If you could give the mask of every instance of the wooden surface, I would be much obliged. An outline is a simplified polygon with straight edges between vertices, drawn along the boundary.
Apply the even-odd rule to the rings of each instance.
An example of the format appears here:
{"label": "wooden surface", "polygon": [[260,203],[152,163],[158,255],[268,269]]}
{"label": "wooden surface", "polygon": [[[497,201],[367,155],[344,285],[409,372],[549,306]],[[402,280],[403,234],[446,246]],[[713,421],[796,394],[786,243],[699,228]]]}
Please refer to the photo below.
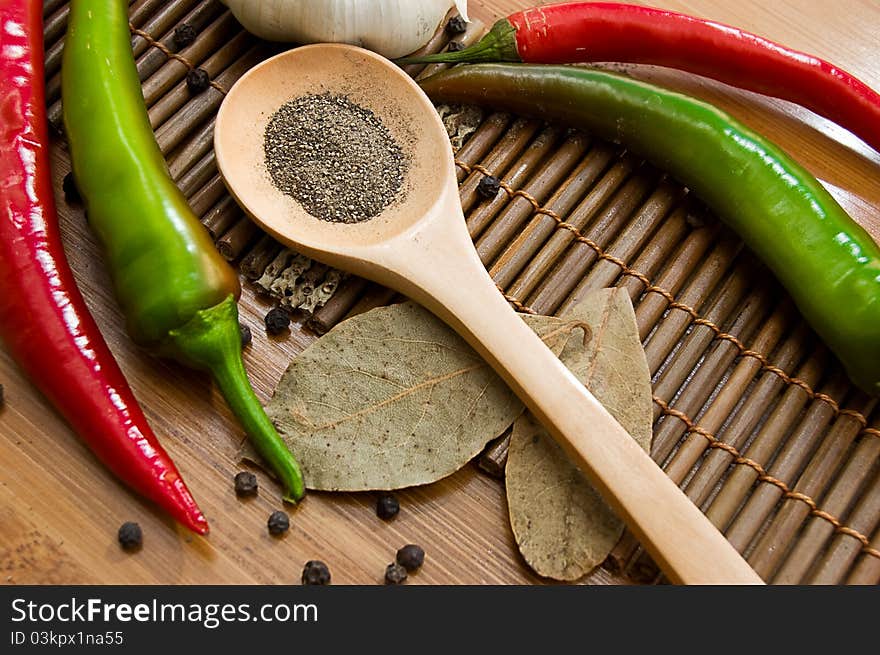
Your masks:
{"label": "wooden surface", "polygon": [[[541,580],[529,572],[516,552],[508,524],[502,484],[470,466],[440,483],[400,493],[402,513],[389,524],[376,519],[372,494],[313,494],[292,513],[292,529],[284,539],[269,538],[264,521],[281,504],[277,487],[260,473],[261,495],[252,501],[238,501],[232,490],[241,433],[206,378],[139,352],[126,337],[100,257],[80,211],[59,202],[68,255],[86,298],[154,428],[180,468],[211,523],[212,533],[204,539],[189,535],[132,494],[108,474],[20,373],[4,350],[0,350],[0,383],[5,386],[6,406],[0,413],[0,577],[3,583],[296,583],[305,560],[319,558],[329,563],[335,583],[378,583],[398,546],[419,542],[427,552],[426,565],[409,583],[533,583]],[[880,240],[880,155],[841,129],[799,108],[705,81],[662,71],[645,70],[640,73],[712,100],[779,143],[829,186],[844,208]],[[784,2],[697,0],[665,0],[653,4],[705,16],[742,27],[829,59],[880,89],[876,28],[880,21],[880,3],[869,0],[791,0]],[[259,395],[265,400],[291,357],[313,337],[296,330],[287,338],[269,339],[262,329],[262,317],[268,307],[247,291],[241,304],[243,320],[253,328],[254,341],[245,358]],[[127,555],[120,550],[114,537],[120,522],[136,519],[144,528],[145,546],[139,554]],[[510,0],[472,1],[471,14],[487,23],[529,2]],[[52,152],[59,197],[61,177],[70,169],[66,154],[57,144]],[[593,584],[622,581],[601,569],[585,580]]]}

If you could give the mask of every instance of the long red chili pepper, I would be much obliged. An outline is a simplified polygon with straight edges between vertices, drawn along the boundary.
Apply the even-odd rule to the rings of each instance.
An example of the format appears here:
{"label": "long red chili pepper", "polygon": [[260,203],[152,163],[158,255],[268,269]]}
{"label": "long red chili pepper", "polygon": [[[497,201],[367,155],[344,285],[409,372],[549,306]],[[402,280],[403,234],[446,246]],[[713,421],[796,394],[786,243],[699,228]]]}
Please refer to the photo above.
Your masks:
{"label": "long red chili pepper", "polygon": [[200,535],[208,532],[208,525],[174,465],[154,435],[77,288],[62,247],[52,191],[45,112],[42,25],[42,3],[31,0],[0,0],[0,204],[0,338],[23,370],[109,468],[136,491],[160,505],[178,521]]}
{"label": "long red chili pepper", "polygon": [[880,95],[854,76],[824,60],[809,54],[793,50],[767,39],[728,25],[675,12],[636,5],[595,2],[572,2],[530,8],[501,19],[481,41],[460,51],[398,60],[398,63],[512,61],[547,63],[625,62],[665,66],[701,75],[744,89],[780,98],[797,103],[847,128],[880,152]]}

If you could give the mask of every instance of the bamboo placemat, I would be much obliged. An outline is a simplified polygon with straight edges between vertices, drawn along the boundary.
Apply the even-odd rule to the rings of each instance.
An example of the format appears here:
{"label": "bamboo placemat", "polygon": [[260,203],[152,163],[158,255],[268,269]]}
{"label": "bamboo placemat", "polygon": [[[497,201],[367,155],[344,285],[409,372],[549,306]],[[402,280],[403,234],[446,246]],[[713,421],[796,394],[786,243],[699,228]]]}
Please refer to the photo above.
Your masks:
{"label": "bamboo placemat", "polygon": [[[582,133],[500,113],[485,113],[456,155],[461,199],[475,247],[505,296],[519,311],[558,314],[594,288],[622,286],[631,296],[653,378],[655,434],[652,456],[722,530],[766,581],[774,583],[877,583],[880,579],[880,418],[877,402],[852,387],[840,366],[804,322],[769,271],[681,185],[626,151]],[[250,67],[282,48],[247,35],[218,0],[136,0],[130,4],[132,43],[153,125],[172,174],[226,258],[238,265],[245,280],[308,317],[307,328],[320,334],[346,317],[393,300],[394,292],[311,261],[281,247],[247,219],[226,192],[218,174],[212,146],[214,119],[226,90]],[[60,130],[60,65],[68,8],[64,0],[44,0],[49,120]],[[604,566],[643,581],[658,580],[657,568],[627,533]],[[480,462],[488,473],[502,476],[508,439],[504,436],[488,447]],[[210,85],[202,92],[189,89],[186,74],[198,67],[209,73]],[[478,193],[478,182],[489,174],[501,180],[501,190],[490,200]],[[425,50],[445,49],[450,36],[440,31]],[[474,41],[482,28],[474,25],[455,40]],[[191,26],[198,36],[189,44],[182,24]],[[408,68],[417,77],[439,68]]]}

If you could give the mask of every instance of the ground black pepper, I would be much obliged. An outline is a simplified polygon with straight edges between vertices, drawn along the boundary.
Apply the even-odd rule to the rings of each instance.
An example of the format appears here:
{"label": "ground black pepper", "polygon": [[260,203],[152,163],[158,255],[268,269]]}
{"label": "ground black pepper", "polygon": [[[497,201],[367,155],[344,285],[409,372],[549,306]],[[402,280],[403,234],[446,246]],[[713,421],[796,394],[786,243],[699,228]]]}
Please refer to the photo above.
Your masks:
{"label": "ground black pepper", "polygon": [[400,191],[406,171],[406,159],[402,149],[382,122],[372,111],[356,104],[346,97],[325,93],[305,95],[282,105],[269,120],[264,137],[264,152],[268,171],[275,188],[295,199],[311,215],[331,222],[354,223],[373,218],[394,201]]}
{"label": "ground black pepper", "polygon": [[258,482],[256,477],[253,473],[246,471],[242,471],[237,473],[234,479],[234,486],[237,497],[248,497],[255,496],[258,492]]}
{"label": "ground black pepper", "polygon": [[280,307],[273,307],[266,315],[264,320],[267,332],[272,335],[278,335],[284,332],[290,326],[290,317],[287,311]]}
{"label": "ground black pepper", "polygon": [[247,347],[252,341],[252,332],[248,325],[240,324],[240,332],[241,342],[242,348]]}
{"label": "ground black pepper", "polygon": [[381,494],[377,500],[376,511],[378,517],[384,520],[388,520],[393,518],[398,514],[400,507],[397,498],[391,494]]}
{"label": "ground black pepper", "polygon": [[465,33],[467,30],[467,22],[459,15],[455,15],[448,20],[445,28],[448,34],[455,35]]}
{"label": "ground black pepper", "polygon": [[407,572],[405,568],[396,562],[393,562],[387,566],[385,573],[385,585],[397,585],[403,583],[407,578]]}
{"label": "ground black pepper", "polygon": [[197,31],[194,26],[188,23],[183,23],[176,27],[173,33],[173,42],[177,49],[182,49],[192,44],[195,40],[197,36]]}
{"label": "ground black pepper", "polygon": [[120,527],[118,531],[118,540],[123,549],[130,551],[138,550],[142,545],[143,539],[142,531],[138,523],[132,522],[125,522]]}
{"label": "ground black pepper", "polygon": [[316,560],[312,560],[307,562],[303,570],[301,579],[302,585],[328,585],[331,581],[331,574],[329,568],[324,562]]}
{"label": "ground black pepper", "polygon": [[208,89],[210,85],[210,77],[207,71],[201,68],[195,68],[190,70],[189,70],[186,76],[186,84],[191,94],[196,95]]}
{"label": "ground black pepper", "polygon": [[268,517],[267,526],[270,534],[277,536],[286,532],[290,526],[289,518],[286,512],[280,511],[275,511]]}
{"label": "ground black pepper", "polygon": [[466,47],[462,42],[458,41],[450,41],[447,47],[447,51],[452,52],[457,52],[462,50]]}
{"label": "ground black pepper", "polygon": [[62,188],[65,200],[69,204],[81,204],[81,197],[72,172],[68,172],[64,177],[62,183]]}
{"label": "ground black pepper", "polygon": [[494,176],[488,175],[482,178],[478,184],[476,190],[481,197],[487,200],[491,200],[495,198],[500,190],[500,180]]}
{"label": "ground black pepper", "polygon": [[413,544],[408,544],[399,549],[396,554],[396,562],[405,568],[407,571],[412,572],[420,568],[424,562],[425,554],[424,550],[420,546]]}

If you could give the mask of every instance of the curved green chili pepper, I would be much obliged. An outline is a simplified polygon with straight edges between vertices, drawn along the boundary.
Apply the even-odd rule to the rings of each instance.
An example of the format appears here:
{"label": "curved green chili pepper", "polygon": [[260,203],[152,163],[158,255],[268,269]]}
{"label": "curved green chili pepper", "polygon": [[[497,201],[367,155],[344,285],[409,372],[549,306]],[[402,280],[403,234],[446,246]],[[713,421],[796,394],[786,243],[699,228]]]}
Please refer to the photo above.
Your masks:
{"label": "curved green chili pepper", "polygon": [[845,366],[852,380],[870,394],[880,394],[880,246],[847,214],[815,178],[775,146],[712,105],[626,77],[596,70],[561,66],[502,64],[479,64],[453,68],[419,82],[433,101],[478,104],[579,126],[630,148],[685,184],[743,238],[784,284],[805,318]]}
{"label": "curved green chili pepper", "polygon": [[91,225],[105,250],[109,269],[133,340],[161,354],[210,372],[256,448],[280,478],[288,500],[300,499],[304,491],[300,469],[268,418],[251,388],[241,358],[241,346],[236,300],[241,292],[236,274],[215,249],[207,233],[168,174],[167,168],[150,124],[130,44],[127,1],[123,0],[72,0],[64,50],[62,81],[64,120],[74,173]]}

